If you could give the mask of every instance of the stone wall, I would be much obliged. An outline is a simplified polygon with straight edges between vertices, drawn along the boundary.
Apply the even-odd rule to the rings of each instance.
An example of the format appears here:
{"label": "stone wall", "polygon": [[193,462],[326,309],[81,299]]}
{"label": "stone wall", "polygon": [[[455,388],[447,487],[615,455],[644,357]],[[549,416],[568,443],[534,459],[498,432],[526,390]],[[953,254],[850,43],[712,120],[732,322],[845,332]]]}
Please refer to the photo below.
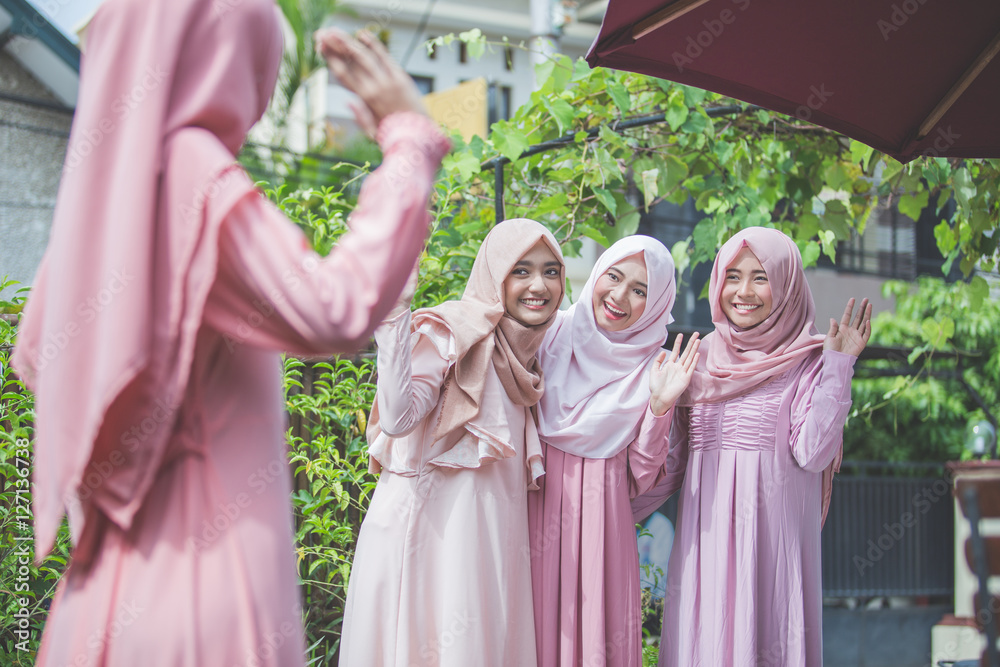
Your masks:
{"label": "stone wall", "polygon": [[[0,277],[5,275],[26,285],[31,285],[48,239],[59,180],[72,118],[71,114],[43,106],[9,99],[13,97],[59,105],[58,100],[40,83],[5,52],[0,51]],[[8,289],[0,293],[0,298],[8,298],[14,290]]]}

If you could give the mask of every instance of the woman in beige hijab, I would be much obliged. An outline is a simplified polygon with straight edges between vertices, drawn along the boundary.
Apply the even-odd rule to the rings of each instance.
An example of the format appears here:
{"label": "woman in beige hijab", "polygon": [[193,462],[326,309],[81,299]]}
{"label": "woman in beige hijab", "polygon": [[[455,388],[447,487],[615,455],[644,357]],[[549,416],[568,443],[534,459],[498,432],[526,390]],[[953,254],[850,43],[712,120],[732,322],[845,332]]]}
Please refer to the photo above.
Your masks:
{"label": "woman in beige hijab", "polygon": [[373,470],[382,472],[360,535],[348,592],[340,664],[352,667],[375,665],[534,666],[535,652],[526,499],[541,471],[541,454],[532,409],[542,395],[543,381],[535,355],[564,295],[564,266],[557,240],[538,222],[522,219],[500,222],[483,241],[462,299],[411,313],[404,302],[377,331],[379,383],[368,434]]}

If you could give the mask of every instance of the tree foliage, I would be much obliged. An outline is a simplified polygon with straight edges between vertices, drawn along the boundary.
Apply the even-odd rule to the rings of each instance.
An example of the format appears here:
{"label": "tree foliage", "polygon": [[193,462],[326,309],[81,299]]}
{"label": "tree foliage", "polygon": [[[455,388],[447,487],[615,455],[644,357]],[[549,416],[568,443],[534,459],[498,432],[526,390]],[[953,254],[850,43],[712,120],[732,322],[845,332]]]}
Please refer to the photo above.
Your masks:
{"label": "tree foliage", "polygon": [[[776,226],[796,239],[808,267],[824,253],[833,259],[838,243],[863,230],[871,212],[879,203],[896,202],[903,213],[915,219],[930,201],[938,206],[937,242],[949,263],[959,258],[967,276],[977,264],[988,270],[996,266],[1000,204],[1000,160],[950,160],[924,157],[905,165],[830,130],[698,89],[642,75],[588,66],[584,61],[558,56],[539,67],[539,88],[511,119],[493,124],[488,138],[477,137],[457,148],[448,165],[470,181],[456,219],[479,218],[492,222],[493,179],[482,170],[498,157],[506,158],[506,217],[530,216],[547,223],[572,252],[581,238],[589,237],[605,245],[636,230],[640,212],[663,200],[681,204],[690,198],[707,217],[698,224],[690,238],[673,249],[679,268],[712,260],[718,247],[737,230],[752,225]],[[530,146],[567,137],[566,146],[521,158]],[[621,130],[628,119],[662,114],[663,122]],[[469,32],[457,37],[479,45],[479,53],[493,48],[479,32]],[[955,214],[946,212],[945,203],[955,200]],[[738,108],[734,113],[715,114],[726,108]]]}
{"label": "tree foliage", "polygon": [[[0,667],[33,665],[49,603],[69,557],[69,536],[65,525],[60,529],[54,549],[39,565],[34,559],[32,495],[28,482],[34,456],[34,398],[10,366],[9,362],[16,331],[11,318],[0,317],[0,591],[2,595],[0,606]],[[27,289],[22,287],[8,300],[0,300],[0,314],[17,314],[22,310]],[[0,282],[0,289],[17,284],[4,278]]]}
{"label": "tree foliage", "polygon": [[[852,384],[855,406],[845,436],[845,458],[868,460],[940,462],[970,457],[964,446],[968,423],[996,417],[1000,403],[1000,337],[996,334],[1000,318],[1000,303],[991,297],[988,282],[978,275],[969,282],[946,283],[941,279],[922,278],[915,284],[893,281],[884,286],[885,297],[895,299],[895,311],[879,313],[873,322],[873,343],[902,350],[897,358],[871,364],[869,373],[856,378]],[[892,377],[870,377],[884,370],[902,371],[903,375]]]}

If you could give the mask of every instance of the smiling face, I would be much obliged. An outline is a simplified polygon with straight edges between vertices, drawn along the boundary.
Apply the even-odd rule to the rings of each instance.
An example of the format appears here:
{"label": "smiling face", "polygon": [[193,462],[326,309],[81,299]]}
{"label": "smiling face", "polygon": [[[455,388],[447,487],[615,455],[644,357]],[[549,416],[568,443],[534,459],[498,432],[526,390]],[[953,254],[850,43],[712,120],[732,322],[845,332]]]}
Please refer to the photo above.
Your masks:
{"label": "smiling face", "polygon": [[751,251],[749,247],[744,246],[727,269],[720,298],[720,305],[724,313],[732,324],[742,329],[749,329],[763,322],[772,311],[772,296],[766,273],[758,259]]}
{"label": "smiling face", "polygon": [[637,321],[645,310],[648,285],[647,270],[643,254],[639,253],[622,259],[612,265],[595,282],[592,302],[595,319],[598,325],[606,331],[614,332],[623,331]]}
{"label": "smiling face", "polygon": [[503,283],[505,309],[507,314],[526,326],[535,326],[546,323],[558,308],[562,293],[562,264],[554,253],[544,241],[540,241],[518,260]]}

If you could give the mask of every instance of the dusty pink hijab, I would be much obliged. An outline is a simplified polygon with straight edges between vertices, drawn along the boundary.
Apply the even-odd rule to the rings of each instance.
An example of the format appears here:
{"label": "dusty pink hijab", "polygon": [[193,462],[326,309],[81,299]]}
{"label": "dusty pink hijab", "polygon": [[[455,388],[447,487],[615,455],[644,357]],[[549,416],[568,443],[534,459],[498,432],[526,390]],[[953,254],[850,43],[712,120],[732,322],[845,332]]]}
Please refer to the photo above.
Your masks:
{"label": "dusty pink hijab", "polygon": [[[709,297],[715,330],[703,340],[698,368],[681,403],[719,402],[745,394],[768,383],[798,365],[810,354],[822,349],[825,337],[815,327],[815,306],[802,266],[801,254],[791,238],[776,229],[752,227],[740,231],[724,244],[717,256],[710,279]],[[744,245],[749,247],[765,269],[772,295],[772,312],[761,324],[745,331],[732,325],[721,309],[720,299],[727,269]],[[839,470],[841,457],[839,453],[835,460],[822,474],[822,507],[821,522],[825,522],[832,493],[833,474]]]}
{"label": "dusty pink hijab", "polygon": [[251,126],[263,113],[275,83],[283,43],[273,0],[243,0],[231,4],[198,0],[106,0],[91,23],[81,70],[81,87],[48,246],[28,304],[13,361],[37,399],[34,484],[36,558],[42,558],[52,546],[62,514],[68,511],[73,538],[79,547],[95,510],[127,530],[152,482],[178,413],[207,293],[215,277],[217,233],[223,218],[242,197],[257,195],[233,160]]}
{"label": "dusty pink hijab", "polygon": [[[815,305],[803,270],[800,252],[791,238],[776,229],[752,227],[740,231],[724,244],[717,255],[710,278],[709,297],[715,330],[703,339],[699,364],[681,404],[725,401],[752,391],[795,367],[810,353],[823,345],[824,337],[815,328]],[[720,300],[727,269],[744,246],[748,246],[764,267],[772,293],[772,311],[764,321],[755,327],[744,330],[733,325],[722,311]]]}
{"label": "dusty pink hijab", "polygon": [[[539,404],[539,438],[562,451],[586,458],[611,458],[623,450],[636,436],[649,401],[648,370],[665,341],[676,292],[674,263],[669,251],[659,240],[646,236],[637,235],[624,238],[614,244],[599,257],[575,304],[562,313],[546,335],[539,354],[548,387]],[[597,325],[591,303],[596,282],[617,261],[641,253],[647,266],[647,304],[640,318],[623,332],[608,332]]]}

